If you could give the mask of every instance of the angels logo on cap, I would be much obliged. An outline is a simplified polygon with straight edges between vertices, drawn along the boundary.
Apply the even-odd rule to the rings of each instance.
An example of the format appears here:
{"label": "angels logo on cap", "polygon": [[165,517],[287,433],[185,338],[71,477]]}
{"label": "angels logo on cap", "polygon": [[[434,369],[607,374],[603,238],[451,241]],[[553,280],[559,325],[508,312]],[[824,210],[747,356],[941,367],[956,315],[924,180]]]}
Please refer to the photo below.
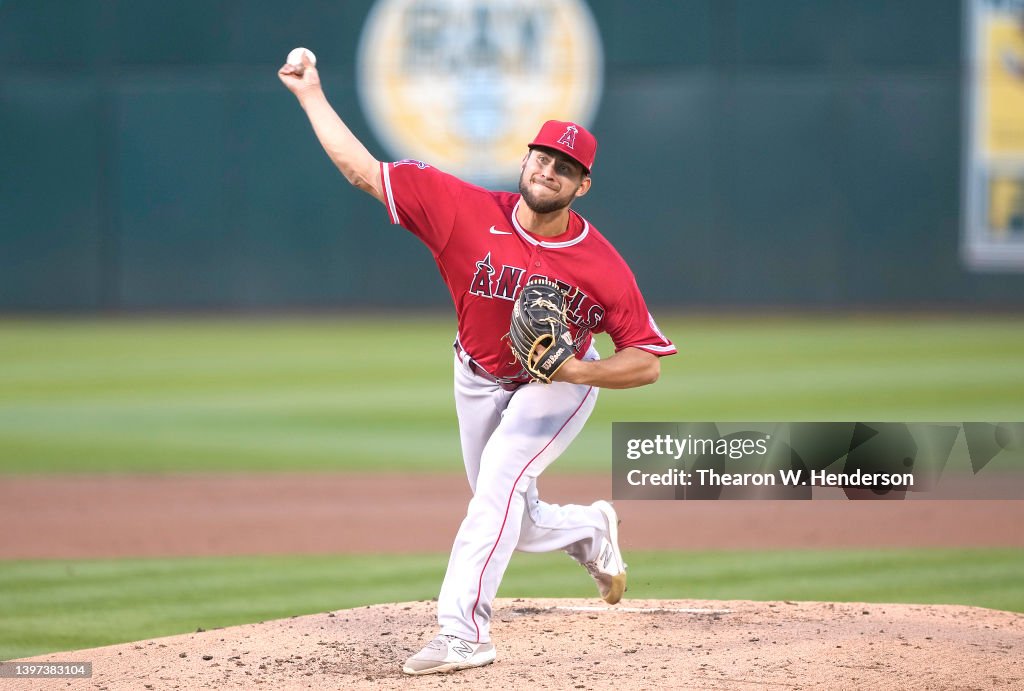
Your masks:
{"label": "angels logo on cap", "polygon": [[575,136],[579,129],[574,125],[569,125],[566,129],[565,133],[559,138],[558,143],[567,145],[570,149],[574,148]]}
{"label": "angels logo on cap", "polygon": [[553,120],[545,122],[538,134],[529,145],[530,148],[540,146],[560,151],[579,163],[589,173],[592,169],[596,153],[597,143],[593,134],[577,123]]}

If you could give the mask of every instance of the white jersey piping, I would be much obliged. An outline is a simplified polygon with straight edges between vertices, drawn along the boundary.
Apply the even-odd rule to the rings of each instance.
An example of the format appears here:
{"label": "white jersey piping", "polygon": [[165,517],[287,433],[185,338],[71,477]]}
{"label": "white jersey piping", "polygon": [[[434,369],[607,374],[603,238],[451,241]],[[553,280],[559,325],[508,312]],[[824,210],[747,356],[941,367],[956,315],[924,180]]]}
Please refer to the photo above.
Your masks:
{"label": "white jersey piping", "polygon": [[385,195],[387,202],[387,206],[390,213],[393,225],[401,225],[397,211],[390,179],[389,169],[390,164],[386,162],[382,162],[381,164]]}
{"label": "white jersey piping", "polygon": [[540,246],[546,248],[551,248],[555,249],[568,247],[576,244],[582,241],[587,235],[589,231],[589,224],[584,218],[580,217],[583,222],[583,229],[579,236],[568,241],[562,242],[558,242],[538,241],[521,227],[516,217],[516,213],[520,203],[521,199],[514,206],[511,216],[511,220],[514,228],[524,240],[531,244]]}

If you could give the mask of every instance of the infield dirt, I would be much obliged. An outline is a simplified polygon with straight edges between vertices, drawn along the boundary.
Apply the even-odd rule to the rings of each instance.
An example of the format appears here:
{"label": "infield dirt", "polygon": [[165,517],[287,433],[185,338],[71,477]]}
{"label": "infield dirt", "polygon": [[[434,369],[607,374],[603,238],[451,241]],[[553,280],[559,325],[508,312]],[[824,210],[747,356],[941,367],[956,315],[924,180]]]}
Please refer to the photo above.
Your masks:
{"label": "infield dirt", "polygon": [[[471,495],[463,474],[252,474],[110,475],[29,475],[0,477],[0,526],[4,527],[0,559],[91,558],[299,554],[448,552]],[[989,500],[839,501],[622,501],[615,504],[624,526],[623,547],[630,550],[783,549],[921,547],[1024,547],[1024,500]],[[541,498],[554,503],[587,503],[612,495],[609,475],[550,475],[540,479]]]}

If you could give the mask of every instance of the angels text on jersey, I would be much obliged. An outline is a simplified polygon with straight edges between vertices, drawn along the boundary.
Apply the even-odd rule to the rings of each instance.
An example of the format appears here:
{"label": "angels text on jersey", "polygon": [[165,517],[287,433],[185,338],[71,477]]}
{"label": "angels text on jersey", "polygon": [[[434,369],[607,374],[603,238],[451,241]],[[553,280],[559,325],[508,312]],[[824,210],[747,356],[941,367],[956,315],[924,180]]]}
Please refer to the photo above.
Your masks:
{"label": "angels text on jersey", "polygon": [[567,321],[583,330],[595,331],[606,314],[606,309],[577,286],[572,286],[561,280],[542,274],[536,273],[526,276],[526,269],[519,267],[503,264],[499,272],[492,264],[491,253],[487,253],[483,258],[475,262],[476,267],[468,292],[483,298],[513,301],[517,299],[521,286],[537,277],[555,282],[567,297]]}

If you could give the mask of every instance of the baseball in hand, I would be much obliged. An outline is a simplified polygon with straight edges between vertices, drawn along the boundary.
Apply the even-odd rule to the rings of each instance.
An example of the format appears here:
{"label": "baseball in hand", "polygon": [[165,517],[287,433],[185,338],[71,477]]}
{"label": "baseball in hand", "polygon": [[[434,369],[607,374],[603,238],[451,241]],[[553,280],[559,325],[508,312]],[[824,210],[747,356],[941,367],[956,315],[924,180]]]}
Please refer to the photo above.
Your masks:
{"label": "baseball in hand", "polygon": [[315,67],[316,61],[316,56],[310,49],[299,47],[290,51],[287,57],[286,62],[297,68],[301,71],[304,66],[302,60],[303,53],[306,54],[310,63]]}

